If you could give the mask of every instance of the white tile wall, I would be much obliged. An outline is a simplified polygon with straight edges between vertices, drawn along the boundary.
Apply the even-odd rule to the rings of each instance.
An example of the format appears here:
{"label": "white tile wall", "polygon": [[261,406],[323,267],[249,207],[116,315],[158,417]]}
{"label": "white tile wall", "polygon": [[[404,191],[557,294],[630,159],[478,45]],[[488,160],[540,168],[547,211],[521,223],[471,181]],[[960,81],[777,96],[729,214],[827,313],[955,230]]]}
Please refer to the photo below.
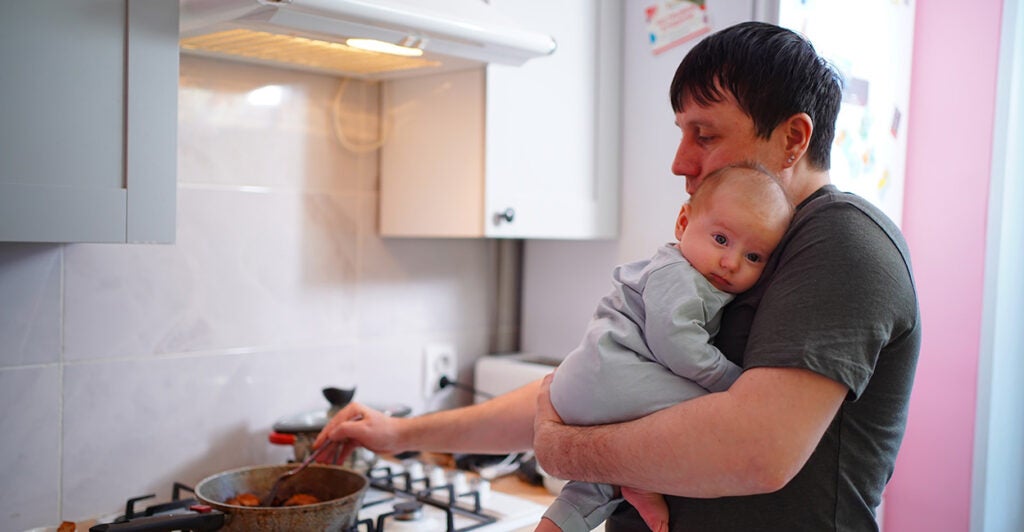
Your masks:
{"label": "white tile wall", "polygon": [[0,371],[0,403],[4,411],[0,419],[0,480],[0,527],[4,530],[20,530],[32,523],[53,523],[59,509],[60,467],[60,368],[55,365],[13,368]]}
{"label": "white tile wall", "polygon": [[[0,521],[0,530],[18,530],[119,512],[128,497],[154,493],[168,498],[173,480],[193,484],[208,475],[238,466],[284,462],[290,450],[268,444],[265,437],[277,417],[326,405],[319,392],[323,386],[358,386],[357,399],[376,404],[403,403],[421,411],[469,401],[454,395],[427,402],[421,394],[421,350],[428,341],[451,341],[458,347],[464,378],[476,357],[486,353],[497,328],[494,306],[496,244],[481,240],[382,240],[376,236],[377,154],[366,146],[376,141],[378,87],[371,83],[187,57],[181,65],[177,242],[173,245],[66,245],[0,244]],[[336,124],[340,125],[348,149],[336,138]]]}
{"label": "white tile wall", "polygon": [[2,244],[0,248],[0,363],[7,365],[50,363],[56,362],[60,355],[60,306],[61,254],[59,249],[53,246],[36,244]]}

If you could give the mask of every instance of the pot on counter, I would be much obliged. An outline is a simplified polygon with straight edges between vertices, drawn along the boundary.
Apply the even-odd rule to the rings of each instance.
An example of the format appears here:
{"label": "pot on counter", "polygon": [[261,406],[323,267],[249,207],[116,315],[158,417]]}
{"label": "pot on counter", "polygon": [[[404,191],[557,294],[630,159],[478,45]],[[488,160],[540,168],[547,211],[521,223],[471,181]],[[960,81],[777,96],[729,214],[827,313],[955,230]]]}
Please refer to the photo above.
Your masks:
{"label": "pot on counter", "polygon": [[[351,401],[355,393],[355,389],[342,389],[330,387],[321,390],[330,405],[329,408],[300,413],[280,419],[273,425],[269,440],[272,444],[293,446],[294,460],[300,462],[306,458],[311,451],[313,443],[320,432],[337,412]],[[366,471],[376,463],[376,456],[369,450],[359,448],[346,460],[345,465],[359,471]],[[370,407],[394,417],[405,417],[411,413],[411,408],[403,405],[387,405],[381,406],[369,404]]]}
{"label": "pot on counter", "polygon": [[354,471],[340,467],[314,464],[282,484],[279,493],[281,497],[286,498],[297,493],[305,493],[315,496],[322,502],[303,506],[281,507],[249,507],[227,504],[228,500],[243,493],[251,493],[259,496],[268,492],[276,479],[295,466],[286,465],[246,467],[216,474],[203,480],[196,486],[195,495],[203,503],[225,514],[224,529],[244,531],[348,530],[355,522],[369,483],[366,477]]}

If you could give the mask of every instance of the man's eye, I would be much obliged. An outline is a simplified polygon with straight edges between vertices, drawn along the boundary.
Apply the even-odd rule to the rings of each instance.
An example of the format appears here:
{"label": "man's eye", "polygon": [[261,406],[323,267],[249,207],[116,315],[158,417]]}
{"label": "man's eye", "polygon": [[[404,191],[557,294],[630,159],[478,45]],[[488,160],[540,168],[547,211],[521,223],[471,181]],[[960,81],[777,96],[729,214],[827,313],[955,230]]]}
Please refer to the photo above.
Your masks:
{"label": "man's eye", "polygon": [[726,244],[728,240],[727,239],[724,235],[718,234],[716,234],[712,236],[716,242],[721,245],[725,245]]}
{"label": "man's eye", "polygon": [[751,253],[746,255],[746,257],[748,261],[755,263],[757,263],[761,261],[761,256],[755,253]]}

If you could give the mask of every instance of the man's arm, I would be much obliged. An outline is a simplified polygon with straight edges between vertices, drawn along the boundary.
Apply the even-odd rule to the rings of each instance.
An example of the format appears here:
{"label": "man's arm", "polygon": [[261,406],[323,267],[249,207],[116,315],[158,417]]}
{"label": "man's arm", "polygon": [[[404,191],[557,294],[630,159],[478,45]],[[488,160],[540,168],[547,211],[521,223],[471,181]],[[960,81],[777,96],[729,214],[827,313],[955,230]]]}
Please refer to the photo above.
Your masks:
{"label": "man's arm", "polygon": [[557,477],[628,486],[665,494],[704,498],[768,493],[780,489],[794,477],[807,460],[836,414],[848,391],[844,385],[808,370],[783,368],[755,368],[745,371],[729,390],[696,398],[633,421],[610,425],[580,427],[563,425],[549,402],[549,376],[539,390],[534,432],[534,447],[538,460],[546,471]]}
{"label": "man's arm", "polygon": [[343,457],[360,445],[376,452],[397,452],[409,450],[498,454],[529,449],[532,445],[534,416],[541,382],[539,380],[486,402],[458,409],[441,411],[412,418],[392,418],[357,403],[351,403],[336,414],[318,436],[314,448],[321,445],[328,439],[345,442]]}

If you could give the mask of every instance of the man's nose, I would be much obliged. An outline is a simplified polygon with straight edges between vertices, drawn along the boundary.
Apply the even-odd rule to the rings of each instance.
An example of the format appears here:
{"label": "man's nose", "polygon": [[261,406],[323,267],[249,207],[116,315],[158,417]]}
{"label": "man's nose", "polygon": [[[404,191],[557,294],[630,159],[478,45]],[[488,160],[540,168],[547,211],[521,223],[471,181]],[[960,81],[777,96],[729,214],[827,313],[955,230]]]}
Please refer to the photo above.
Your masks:
{"label": "man's nose", "polygon": [[680,142],[674,157],[671,169],[674,175],[683,176],[687,177],[688,188],[692,182],[694,189],[700,184],[697,179],[700,175],[701,170],[699,162],[695,156],[695,152],[691,146],[690,147],[684,137]]}

